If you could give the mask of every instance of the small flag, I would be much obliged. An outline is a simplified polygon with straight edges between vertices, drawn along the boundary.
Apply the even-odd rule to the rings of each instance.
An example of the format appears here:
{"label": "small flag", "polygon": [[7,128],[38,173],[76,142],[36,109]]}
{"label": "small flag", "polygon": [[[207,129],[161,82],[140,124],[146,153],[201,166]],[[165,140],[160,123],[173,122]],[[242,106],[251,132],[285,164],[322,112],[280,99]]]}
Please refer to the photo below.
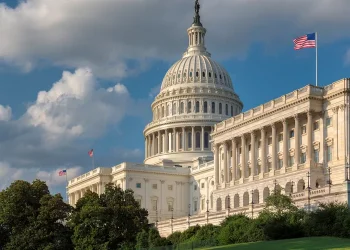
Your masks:
{"label": "small flag", "polygon": [[91,149],[88,153],[89,156],[92,157],[93,157],[93,149]]}
{"label": "small flag", "polygon": [[63,176],[66,175],[67,170],[63,170],[59,171],[59,176]]}
{"label": "small flag", "polygon": [[311,34],[304,35],[293,40],[294,44],[294,49],[297,50],[305,48],[312,48],[316,47],[316,37],[315,33],[311,33]]}

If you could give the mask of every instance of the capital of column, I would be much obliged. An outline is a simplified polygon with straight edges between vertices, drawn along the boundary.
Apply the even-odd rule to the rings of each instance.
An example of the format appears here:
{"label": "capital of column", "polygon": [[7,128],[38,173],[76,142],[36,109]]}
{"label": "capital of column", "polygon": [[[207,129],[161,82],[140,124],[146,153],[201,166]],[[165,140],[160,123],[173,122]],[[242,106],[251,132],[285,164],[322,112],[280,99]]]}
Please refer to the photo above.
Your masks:
{"label": "capital of column", "polygon": [[164,180],[160,180],[161,184],[164,184],[165,181]]}
{"label": "capital of column", "polygon": [[306,110],[306,112],[308,117],[312,117],[312,116],[314,112],[312,109],[310,109]]}
{"label": "capital of column", "polygon": [[271,123],[270,125],[272,129],[275,129],[275,123]]}
{"label": "capital of column", "polygon": [[332,110],[333,113],[338,113],[339,107],[338,105],[337,107],[333,107]]}
{"label": "capital of column", "polygon": [[254,130],[250,132],[252,138],[255,138],[256,134],[256,132]]}
{"label": "capital of column", "polygon": [[281,121],[283,125],[286,125],[287,123],[287,119],[286,118],[282,118]]}
{"label": "capital of column", "polygon": [[175,181],[176,185],[181,185],[181,182],[176,181],[176,183]]}
{"label": "capital of column", "polygon": [[345,104],[343,104],[339,106],[340,110],[343,111],[345,110],[343,109],[345,109],[347,105]]}
{"label": "capital of column", "polygon": [[144,178],[144,181],[147,183],[149,180],[150,179]]}
{"label": "capital of column", "polygon": [[264,126],[260,127],[261,134],[262,133],[266,132],[265,131],[265,127]]}
{"label": "capital of column", "polygon": [[299,119],[299,114],[298,113],[293,115],[295,120],[298,121]]}

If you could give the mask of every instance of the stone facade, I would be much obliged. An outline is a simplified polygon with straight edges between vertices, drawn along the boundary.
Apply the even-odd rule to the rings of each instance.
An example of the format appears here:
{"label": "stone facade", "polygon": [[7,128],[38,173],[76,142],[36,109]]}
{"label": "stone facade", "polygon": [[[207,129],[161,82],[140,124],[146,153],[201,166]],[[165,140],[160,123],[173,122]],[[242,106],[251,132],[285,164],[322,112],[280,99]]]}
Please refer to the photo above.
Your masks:
{"label": "stone facade", "polygon": [[243,105],[234,91],[230,77],[224,69],[211,59],[204,46],[204,37],[206,30],[201,26],[194,24],[188,29],[189,46],[182,59],[171,67],[164,78],[161,91],[152,104],[153,120],[144,130],[145,142],[145,162],[140,164],[125,163],[109,168],[98,168],[69,181],[67,189],[70,204],[74,205],[87,189],[99,194],[103,193],[105,185],[110,182],[124,189],[132,189],[141,206],[149,210],[149,221],[157,226],[162,236],[166,236],[175,231],[183,231],[191,225],[218,224],[228,215],[244,212],[254,218],[263,207],[265,198],[277,189],[291,196],[298,206],[313,210],[318,203],[328,201],[349,202],[349,184],[350,120],[350,78],[342,79],[324,87],[317,87],[309,85],[242,113]]}

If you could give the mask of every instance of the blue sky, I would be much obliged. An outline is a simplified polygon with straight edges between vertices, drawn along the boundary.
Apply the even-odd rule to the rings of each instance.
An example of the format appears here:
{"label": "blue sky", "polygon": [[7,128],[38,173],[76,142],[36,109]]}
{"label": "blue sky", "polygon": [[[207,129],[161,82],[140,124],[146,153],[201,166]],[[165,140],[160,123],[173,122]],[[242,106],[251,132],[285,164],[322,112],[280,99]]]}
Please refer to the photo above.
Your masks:
{"label": "blue sky", "polygon": [[[86,152],[94,147],[96,165],[111,166],[124,161],[142,161],[144,154],[143,128],[151,119],[150,105],[168,68],[181,57],[187,46],[186,30],[192,22],[193,5],[190,1],[132,0],[87,0],[83,6],[78,0],[62,1],[28,0],[22,3],[12,0],[0,0],[0,59],[0,133],[0,188],[4,188],[15,179],[26,179],[41,178],[49,182],[52,192],[64,192],[64,179],[56,177],[59,169],[68,168],[71,175],[77,175],[91,169],[91,161]],[[201,0],[201,12],[202,22],[207,29],[207,49],[230,73],[236,91],[244,104],[245,111],[308,84],[315,84],[315,49],[293,50],[293,38],[312,32],[318,31],[319,86],[324,86],[344,77],[350,77],[350,37],[346,32],[350,19],[344,10],[348,4],[347,0],[337,2],[310,0],[308,2],[287,0],[245,1],[223,0],[217,1]],[[305,6],[300,10],[300,2]]]}

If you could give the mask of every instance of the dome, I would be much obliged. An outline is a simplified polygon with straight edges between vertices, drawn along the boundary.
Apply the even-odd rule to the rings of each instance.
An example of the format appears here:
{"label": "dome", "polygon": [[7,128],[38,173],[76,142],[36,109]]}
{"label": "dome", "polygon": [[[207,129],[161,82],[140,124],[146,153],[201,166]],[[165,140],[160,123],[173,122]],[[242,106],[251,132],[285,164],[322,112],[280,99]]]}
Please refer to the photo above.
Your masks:
{"label": "dome", "polygon": [[168,71],[163,79],[161,87],[161,91],[168,90],[179,87],[196,86],[200,85],[208,87],[225,88],[229,89],[234,91],[231,79],[229,75],[225,69],[219,64],[213,60],[210,56],[201,54],[196,54],[198,55],[185,56],[174,64]]}

